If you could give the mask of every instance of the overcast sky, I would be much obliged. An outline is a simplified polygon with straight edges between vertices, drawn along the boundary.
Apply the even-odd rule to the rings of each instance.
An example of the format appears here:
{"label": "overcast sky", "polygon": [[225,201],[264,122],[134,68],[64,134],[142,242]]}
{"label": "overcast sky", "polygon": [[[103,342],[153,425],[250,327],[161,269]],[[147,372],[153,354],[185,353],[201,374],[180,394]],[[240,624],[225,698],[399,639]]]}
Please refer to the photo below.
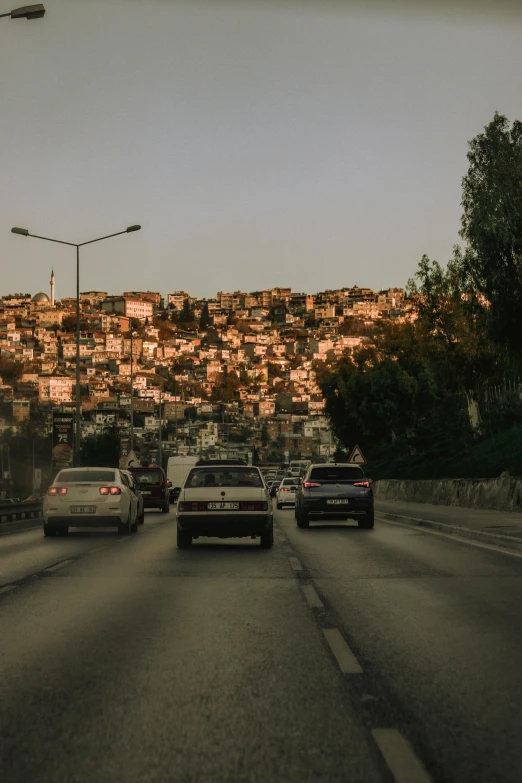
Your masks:
{"label": "overcast sky", "polygon": [[[522,14],[500,2],[480,14],[463,0],[457,13],[439,2],[421,14],[418,4],[325,2],[231,2],[191,0],[45,0],[46,17],[36,21],[0,19],[0,204],[0,293],[48,291],[51,266],[55,269],[57,298],[75,294],[75,249],[10,234],[11,226],[22,226],[37,234],[79,243],[141,223],[142,232],[120,236],[81,250],[81,290],[159,290],[163,295],[178,288],[208,298],[220,290],[250,290],[281,285],[308,292],[356,284],[378,288],[404,285],[425,253],[445,264],[459,239],[461,179],[467,168],[467,141],[482,130],[497,109],[512,119],[522,119]],[[2,0],[6,11],[22,0]]]}

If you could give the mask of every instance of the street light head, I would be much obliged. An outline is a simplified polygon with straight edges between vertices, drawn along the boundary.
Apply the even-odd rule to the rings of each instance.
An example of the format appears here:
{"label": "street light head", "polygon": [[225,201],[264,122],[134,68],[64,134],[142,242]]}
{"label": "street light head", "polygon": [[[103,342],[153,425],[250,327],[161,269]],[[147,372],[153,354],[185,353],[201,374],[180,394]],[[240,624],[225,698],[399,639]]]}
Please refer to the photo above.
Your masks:
{"label": "street light head", "polygon": [[45,15],[45,7],[41,4],[37,4],[35,5],[31,5],[18,8],[11,11],[11,18],[15,19],[20,18],[32,19],[41,18]]}
{"label": "street light head", "polygon": [[141,229],[141,226],[139,225],[133,225],[131,226],[130,226],[126,229],[127,233],[133,232],[137,231]]}
{"label": "street light head", "polygon": [[15,227],[14,226],[11,230],[12,233],[21,235],[25,236],[29,236],[29,231],[26,229]]}

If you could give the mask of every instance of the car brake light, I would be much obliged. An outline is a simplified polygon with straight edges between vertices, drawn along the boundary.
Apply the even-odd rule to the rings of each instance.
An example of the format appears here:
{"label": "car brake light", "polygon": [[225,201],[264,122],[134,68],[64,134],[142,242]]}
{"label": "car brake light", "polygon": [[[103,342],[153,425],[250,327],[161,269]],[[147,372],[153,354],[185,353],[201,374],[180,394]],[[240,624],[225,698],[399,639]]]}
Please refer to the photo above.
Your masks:
{"label": "car brake light", "polygon": [[55,487],[50,487],[48,490],[48,495],[53,496],[57,495],[58,493],[58,489]]}
{"label": "car brake light", "polygon": [[303,483],[303,487],[307,488],[314,487],[318,487],[322,485],[319,482],[307,481],[306,481]]}
{"label": "car brake light", "polygon": [[371,486],[370,485],[369,481],[365,480],[366,481],[362,481],[354,482],[353,486],[356,487],[363,487],[368,488]]}
{"label": "car brake light", "polygon": [[109,494],[112,495],[121,495],[121,488],[116,486],[112,486],[111,488],[110,486]]}
{"label": "car brake light", "polygon": [[268,508],[268,504],[264,501],[260,501],[250,502],[242,501],[239,505],[240,511],[266,511]]}
{"label": "car brake light", "polygon": [[179,502],[179,510],[184,512],[199,511],[207,511],[207,502],[200,502],[194,501],[192,502]]}
{"label": "car brake light", "polygon": [[100,495],[108,495],[109,493],[109,487],[100,487],[99,490]]}
{"label": "car brake light", "polygon": [[285,492],[289,490],[285,487],[281,487],[280,486],[279,491],[284,492]]}
{"label": "car brake light", "polygon": [[67,493],[67,488],[65,487],[60,487],[58,491],[58,494],[61,495],[66,495]]}

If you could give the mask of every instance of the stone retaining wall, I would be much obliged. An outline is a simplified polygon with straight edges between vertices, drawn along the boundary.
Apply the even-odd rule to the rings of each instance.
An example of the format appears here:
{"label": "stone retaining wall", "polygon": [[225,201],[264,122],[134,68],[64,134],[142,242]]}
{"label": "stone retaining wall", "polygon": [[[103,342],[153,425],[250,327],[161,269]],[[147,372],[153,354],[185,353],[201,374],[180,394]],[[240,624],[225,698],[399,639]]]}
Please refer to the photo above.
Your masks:
{"label": "stone retaining wall", "polygon": [[392,500],[443,505],[450,505],[466,507],[510,511],[522,511],[522,478],[516,478],[505,475],[494,479],[452,479],[430,480],[381,480],[374,483],[373,487],[376,500]]}

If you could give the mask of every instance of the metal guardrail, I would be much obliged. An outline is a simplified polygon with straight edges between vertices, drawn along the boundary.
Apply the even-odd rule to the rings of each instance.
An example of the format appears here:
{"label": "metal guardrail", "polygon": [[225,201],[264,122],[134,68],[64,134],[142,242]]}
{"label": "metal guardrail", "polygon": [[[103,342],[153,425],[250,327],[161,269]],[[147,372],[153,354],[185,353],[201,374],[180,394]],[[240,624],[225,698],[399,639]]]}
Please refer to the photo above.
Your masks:
{"label": "metal guardrail", "polygon": [[8,504],[3,504],[0,499],[0,523],[11,522],[11,521],[42,517],[42,501],[33,501]]}

